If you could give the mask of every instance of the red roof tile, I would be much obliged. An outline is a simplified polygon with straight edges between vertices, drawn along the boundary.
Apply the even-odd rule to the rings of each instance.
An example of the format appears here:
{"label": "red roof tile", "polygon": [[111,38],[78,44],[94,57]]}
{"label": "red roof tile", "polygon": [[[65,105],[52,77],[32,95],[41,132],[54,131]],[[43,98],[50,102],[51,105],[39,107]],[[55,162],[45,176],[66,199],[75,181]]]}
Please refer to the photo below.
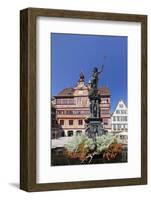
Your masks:
{"label": "red roof tile", "polygon": [[[72,88],[67,88],[63,89],[61,92],[60,91],[56,97],[73,97],[73,95],[74,89]],[[105,96],[108,95],[106,96],[110,95],[110,92],[108,88],[106,87],[102,87],[98,89],[100,94],[103,96]]]}
{"label": "red roof tile", "polygon": [[110,95],[110,91],[109,90],[107,87],[102,87],[98,89],[100,94],[104,96],[106,95]]}
{"label": "red roof tile", "polygon": [[71,96],[72,98],[74,89],[72,88],[65,88],[65,89],[60,92],[59,92],[57,96]]}

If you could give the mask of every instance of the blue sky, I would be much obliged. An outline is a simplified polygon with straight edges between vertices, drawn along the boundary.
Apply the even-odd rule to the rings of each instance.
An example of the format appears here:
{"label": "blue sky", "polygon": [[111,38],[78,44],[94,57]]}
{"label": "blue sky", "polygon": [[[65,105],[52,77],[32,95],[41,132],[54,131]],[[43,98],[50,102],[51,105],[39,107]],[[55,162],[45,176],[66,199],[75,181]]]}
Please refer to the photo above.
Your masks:
{"label": "blue sky", "polygon": [[103,87],[105,86],[109,88],[111,95],[111,112],[115,109],[116,105],[120,99],[123,99],[127,106],[127,48],[128,42],[126,36],[113,36],[93,35],[73,34],[51,33],[51,58],[52,82],[52,86],[51,91],[52,95],[56,95],[63,89],[69,87],[74,87],[79,79],[79,75],[82,70],[85,76],[85,82],[87,83],[91,76],[92,70],[94,66],[98,67],[104,64],[104,68],[99,81],[99,87]]}

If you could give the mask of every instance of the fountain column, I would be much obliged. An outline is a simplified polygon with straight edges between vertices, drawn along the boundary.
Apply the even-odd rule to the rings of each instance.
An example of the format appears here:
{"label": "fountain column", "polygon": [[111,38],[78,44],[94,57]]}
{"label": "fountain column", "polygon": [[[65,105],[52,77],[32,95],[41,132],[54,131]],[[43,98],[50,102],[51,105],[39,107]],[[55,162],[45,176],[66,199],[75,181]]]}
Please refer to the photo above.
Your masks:
{"label": "fountain column", "polygon": [[89,94],[88,94],[90,105],[90,116],[85,120],[87,128],[86,129],[86,135],[91,138],[95,141],[96,141],[96,137],[106,133],[106,130],[103,129],[102,123],[100,115],[100,99],[101,97],[98,91],[98,85],[99,75],[102,71],[103,69],[103,65],[101,71],[98,71],[98,68],[94,67],[91,78],[90,83]]}

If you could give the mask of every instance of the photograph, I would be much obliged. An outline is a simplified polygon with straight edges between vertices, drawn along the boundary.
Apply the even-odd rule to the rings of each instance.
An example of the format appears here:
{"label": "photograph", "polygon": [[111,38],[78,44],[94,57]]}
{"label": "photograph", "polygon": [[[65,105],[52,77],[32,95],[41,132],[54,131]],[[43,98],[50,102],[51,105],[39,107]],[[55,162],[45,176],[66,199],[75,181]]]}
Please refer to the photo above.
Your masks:
{"label": "photograph", "polygon": [[147,185],[147,15],[123,13],[101,12],[78,10],[69,10],[42,8],[27,8],[20,11],[20,102],[20,189],[30,192],[42,191],[63,190],[138,185]]}
{"label": "photograph", "polygon": [[128,162],[128,87],[127,83],[128,55],[128,36],[110,35],[95,35],[85,34],[63,33],[58,33],[52,32],[50,35],[50,52],[51,56],[50,67],[51,74],[50,89],[50,122],[51,126],[50,130],[50,166],[79,165],[124,163]]}

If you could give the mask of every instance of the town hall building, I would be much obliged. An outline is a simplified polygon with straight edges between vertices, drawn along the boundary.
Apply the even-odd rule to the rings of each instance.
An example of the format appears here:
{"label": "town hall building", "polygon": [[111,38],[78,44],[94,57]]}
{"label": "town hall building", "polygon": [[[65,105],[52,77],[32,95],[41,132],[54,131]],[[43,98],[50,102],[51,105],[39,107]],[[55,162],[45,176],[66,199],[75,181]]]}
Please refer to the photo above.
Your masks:
{"label": "town hall building", "polygon": [[[85,120],[90,114],[89,103],[88,92],[90,87],[89,82],[86,86],[85,82],[85,78],[82,72],[78,81],[75,87],[67,88],[64,89],[57,94],[59,95],[54,96],[51,101],[51,126],[52,138],[56,138],[64,136],[70,136],[82,134],[85,134],[85,130],[86,126]],[[100,89],[99,87],[100,99],[100,115],[103,127],[105,129],[108,131],[112,130],[111,129],[111,124],[110,103],[110,92],[108,88],[106,87],[101,87]]]}

